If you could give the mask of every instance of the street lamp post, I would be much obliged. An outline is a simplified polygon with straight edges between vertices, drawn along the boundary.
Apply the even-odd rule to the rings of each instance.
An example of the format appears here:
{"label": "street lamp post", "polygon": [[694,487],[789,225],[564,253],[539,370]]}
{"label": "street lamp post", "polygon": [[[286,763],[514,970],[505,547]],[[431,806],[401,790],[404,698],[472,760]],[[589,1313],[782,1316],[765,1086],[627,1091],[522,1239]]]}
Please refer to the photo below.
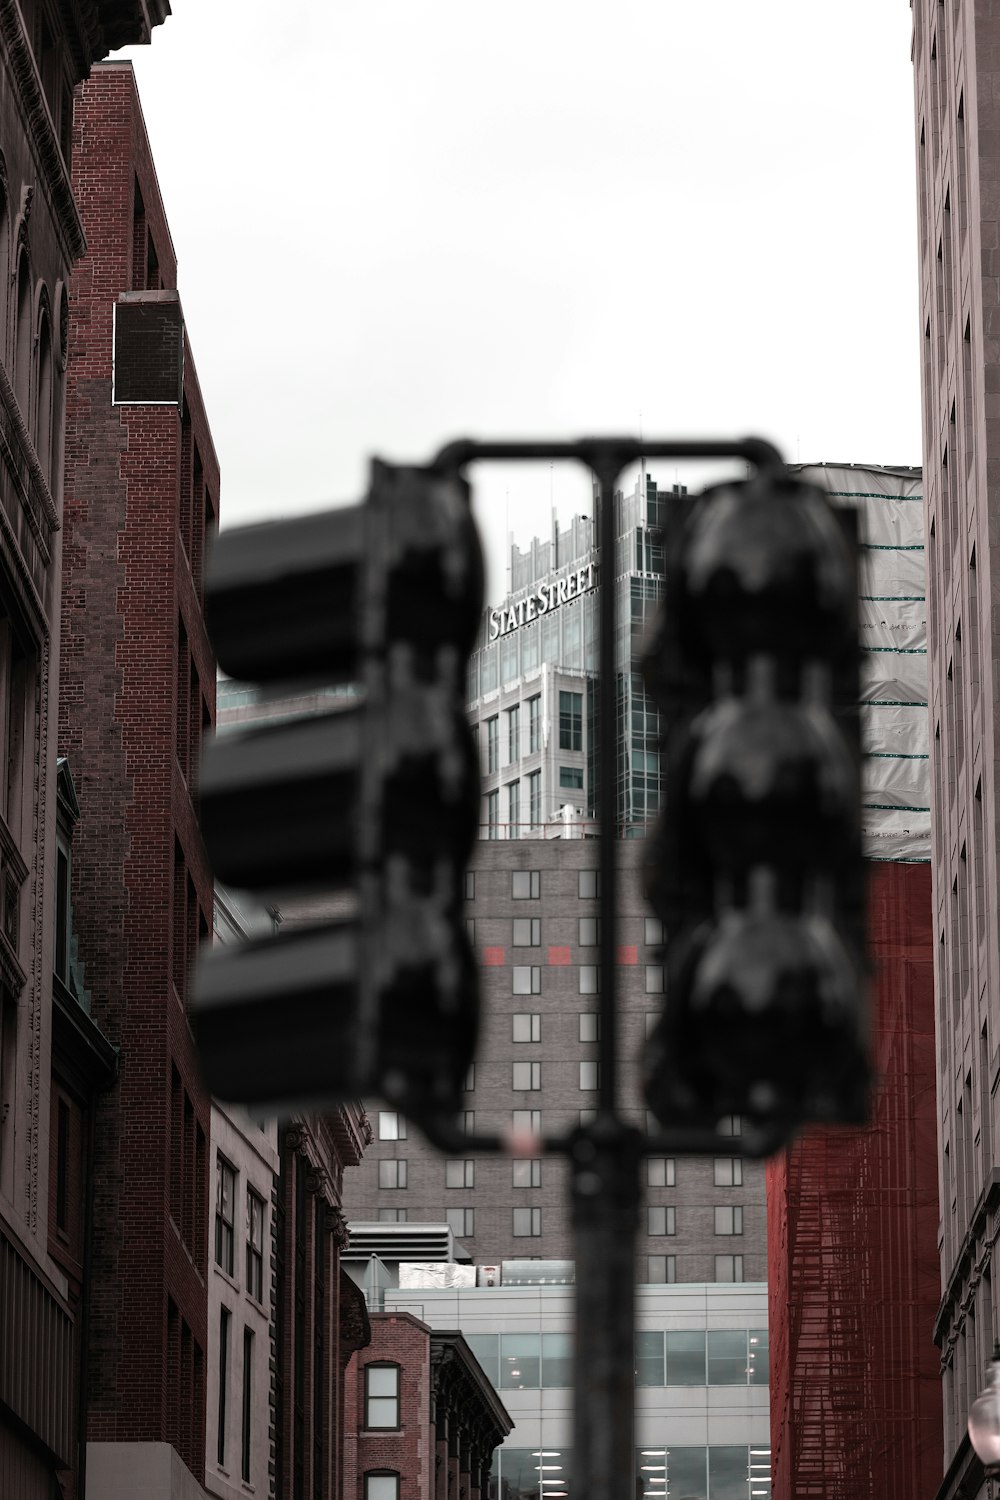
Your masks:
{"label": "street lamp post", "polygon": [[994,1495],[994,1481],[1000,1480],[1000,1342],[996,1342],[986,1374],[986,1387],[971,1405],[968,1420],[968,1429],[971,1445],[982,1463],[987,1483],[987,1497]]}

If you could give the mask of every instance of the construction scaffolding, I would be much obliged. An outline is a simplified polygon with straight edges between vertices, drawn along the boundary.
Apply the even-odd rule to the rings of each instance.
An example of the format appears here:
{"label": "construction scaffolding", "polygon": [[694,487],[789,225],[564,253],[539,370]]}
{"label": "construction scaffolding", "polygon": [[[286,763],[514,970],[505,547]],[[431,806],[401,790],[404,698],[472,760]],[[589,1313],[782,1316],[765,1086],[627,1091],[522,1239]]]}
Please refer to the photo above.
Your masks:
{"label": "construction scaffolding", "polygon": [[867,1128],[813,1130],[768,1165],[768,1239],[773,1500],[918,1500],[935,1495],[942,1473],[942,1422],[939,1360],[932,1333],[941,1292],[937,1248],[938,1202],[930,865],[882,862],[870,865],[869,923],[873,976],[873,1055],[878,1081]]}

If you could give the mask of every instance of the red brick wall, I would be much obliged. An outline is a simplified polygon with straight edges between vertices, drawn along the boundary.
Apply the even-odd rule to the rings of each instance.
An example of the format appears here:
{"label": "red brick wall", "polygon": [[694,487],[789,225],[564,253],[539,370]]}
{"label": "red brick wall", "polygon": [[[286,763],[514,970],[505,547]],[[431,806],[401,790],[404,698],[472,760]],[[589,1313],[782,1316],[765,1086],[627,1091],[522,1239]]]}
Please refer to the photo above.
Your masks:
{"label": "red brick wall", "polygon": [[[69,758],[82,810],[72,856],[74,921],[96,1021],[121,1051],[120,1082],[98,1102],[89,1431],[91,1440],[171,1440],[199,1479],[204,1471],[204,1352],[207,1347],[205,1269],[209,1215],[209,1102],[200,1080],[183,1005],[199,925],[211,932],[212,884],[178,750],[178,684],[188,684],[193,660],[200,687],[198,720],[214,717],[214,668],[201,616],[198,588],[181,535],[182,503],[190,504],[188,458],[196,443],[210,511],[217,515],[220,476],[192,364],[186,358],[184,420],[177,406],[111,406],[112,314],[118,294],[144,284],[145,254],[133,274],[135,182],[140,181],[145,236],[152,236],[162,286],[174,287],[176,268],[130,66],[99,67],[76,95],[73,174],[89,248],[72,279],[67,423],[59,750]],[[171,1184],[180,1182],[185,1200],[181,1226],[170,1215]],[[190,1107],[170,1109],[174,1068]],[[189,659],[177,662],[181,621]]]}
{"label": "red brick wall", "polygon": [[[430,1341],[428,1328],[413,1317],[403,1313],[371,1315],[371,1344],[354,1355],[348,1367],[345,1388],[345,1451],[344,1500],[364,1500],[364,1477],[367,1472],[391,1470],[399,1473],[401,1500],[433,1495],[434,1453],[430,1420],[431,1379],[430,1372]],[[392,1363],[400,1365],[400,1427],[398,1431],[369,1431],[365,1426],[365,1367],[372,1363]]]}

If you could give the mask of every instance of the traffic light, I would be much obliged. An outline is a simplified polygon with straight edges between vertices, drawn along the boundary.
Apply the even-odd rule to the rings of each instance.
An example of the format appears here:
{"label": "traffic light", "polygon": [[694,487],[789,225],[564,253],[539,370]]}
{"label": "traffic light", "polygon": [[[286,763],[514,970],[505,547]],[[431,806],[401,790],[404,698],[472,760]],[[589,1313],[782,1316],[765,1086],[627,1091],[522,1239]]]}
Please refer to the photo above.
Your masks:
{"label": "traffic light", "polygon": [[[457,1115],[478,1026],[477,976],[462,913],[463,873],[480,817],[478,757],[464,711],[466,665],[483,605],[483,562],[466,484],[459,476],[374,463],[368,499],[354,507],[222,533],[215,545],[206,582],[205,609],[211,641],[223,671],[263,687],[258,723],[218,735],[206,749],[200,780],[200,822],[217,879],[280,901],[286,917],[280,931],[208,954],[195,975],[191,1019],[207,1084],[217,1096],[256,1104],[308,1106],[376,1092],[417,1120]],[[325,711],[304,715],[298,710],[307,692]]]}
{"label": "traffic light", "polygon": [[863,1120],[868,1076],[864,984],[864,871],[861,850],[856,516],[832,506],[819,488],[793,476],[762,474],[669,503],[665,528],[665,600],[644,663],[645,680],[661,711],[666,803],[647,855],[647,895],[665,930],[665,1007],[644,1056],[646,1102],[664,1125],[683,1122],[712,1127],[735,1113],[780,1136],[804,1120]]}

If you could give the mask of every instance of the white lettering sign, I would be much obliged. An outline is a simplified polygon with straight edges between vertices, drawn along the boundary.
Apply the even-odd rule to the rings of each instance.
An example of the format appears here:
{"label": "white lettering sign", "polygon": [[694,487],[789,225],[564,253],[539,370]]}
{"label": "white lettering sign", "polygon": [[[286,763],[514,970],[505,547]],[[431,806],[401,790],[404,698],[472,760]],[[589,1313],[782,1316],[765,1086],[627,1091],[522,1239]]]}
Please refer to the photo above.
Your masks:
{"label": "white lettering sign", "polygon": [[595,564],[591,562],[562,576],[550,583],[540,585],[537,591],[513,604],[489,611],[489,641],[492,642],[557,607],[595,588]]}

